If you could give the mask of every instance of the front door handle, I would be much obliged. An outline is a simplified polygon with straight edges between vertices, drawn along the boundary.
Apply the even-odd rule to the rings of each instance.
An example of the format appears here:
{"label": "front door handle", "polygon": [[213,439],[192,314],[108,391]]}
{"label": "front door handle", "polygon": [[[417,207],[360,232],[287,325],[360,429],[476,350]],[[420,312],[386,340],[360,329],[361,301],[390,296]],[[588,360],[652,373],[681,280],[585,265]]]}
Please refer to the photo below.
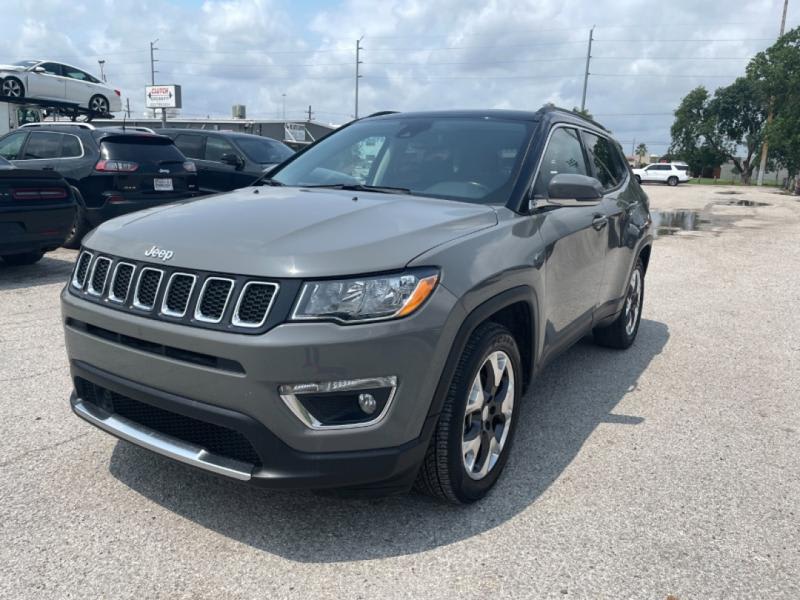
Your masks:
{"label": "front door handle", "polygon": [[608,223],[608,219],[606,216],[598,215],[594,217],[592,222],[592,226],[595,230],[599,231],[603,229]]}

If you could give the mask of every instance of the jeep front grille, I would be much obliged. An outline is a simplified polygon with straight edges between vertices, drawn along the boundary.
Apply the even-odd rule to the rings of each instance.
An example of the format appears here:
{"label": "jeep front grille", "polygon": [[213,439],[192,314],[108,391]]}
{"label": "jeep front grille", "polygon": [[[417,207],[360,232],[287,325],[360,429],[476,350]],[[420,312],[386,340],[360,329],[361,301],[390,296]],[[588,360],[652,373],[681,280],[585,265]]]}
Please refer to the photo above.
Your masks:
{"label": "jeep front grille", "polygon": [[161,310],[162,314],[175,317],[182,317],[186,314],[190,298],[197,278],[192,274],[180,272],[171,275],[165,292]]}
{"label": "jeep front grille", "polygon": [[89,282],[89,293],[96,296],[99,296],[103,294],[110,267],[112,263],[111,259],[104,257],[98,257],[94,262],[94,264]]}
{"label": "jeep front grille", "polygon": [[135,313],[142,316],[193,326],[256,334],[278,323],[269,317],[280,288],[277,282],[263,281],[251,277],[194,271],[124,259],[82,251],[74,269],[70,287],[72,293],[108,307]]}
{"label": "jeep front grille", "polygon": [[140,273],[134,296],[133,307],[144,310],[151,310],[155,305],[156,299],[164,272],[159,269],[145,267]]}

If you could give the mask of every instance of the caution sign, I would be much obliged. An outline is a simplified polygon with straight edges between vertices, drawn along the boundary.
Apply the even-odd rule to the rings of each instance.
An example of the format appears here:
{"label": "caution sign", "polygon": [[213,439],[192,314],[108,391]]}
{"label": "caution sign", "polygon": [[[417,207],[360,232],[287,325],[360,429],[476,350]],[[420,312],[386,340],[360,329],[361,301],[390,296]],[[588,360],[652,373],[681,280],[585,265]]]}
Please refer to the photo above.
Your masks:
{"label": "caution sign", "polygon": [[181,95],[181,85],[156,85],[154,86],[146,86],[145,93],[146,108],[182,108]]}

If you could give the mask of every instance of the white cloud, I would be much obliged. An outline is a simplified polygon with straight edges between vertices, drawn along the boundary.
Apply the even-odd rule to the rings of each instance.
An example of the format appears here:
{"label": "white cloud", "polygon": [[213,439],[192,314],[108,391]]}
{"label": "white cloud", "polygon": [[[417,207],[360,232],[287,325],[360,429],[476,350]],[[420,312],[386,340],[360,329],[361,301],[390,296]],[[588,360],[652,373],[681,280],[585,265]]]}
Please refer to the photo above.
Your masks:
{"label": "white cloud", "polygon": [[[4,30],[20,32],[0,38],[0,61],[43,56],[97,71],[97,58],[105,58],[110,81],[121,88],[139,113],[143,107],[143,89],[150,79],[148,41],[158,38],[158,81],[180,83],[184,89],[184,114],[228,115],[232,104],[247,104],[249,116],[278,117],[285,92],[288,115],[298,119],[310,103],[321,120],[343,122],[353,112],[354,42],[364,34],[359,112],[467,107],[535,109],[548,101],[569,107],[579,104],[588,29],[597,24],[587,106],[629,146],[632,140],[651,142],[651,150],[665,149],[653,142],[668,142],[671,112],[684,94],[699,83],[713,89],[742,72],[747,58],[770,42],[744,40],[775,37],[781,3],[777,0],[757,0],[737,5],[678,0],[662,4],[632,0],[499,0],[477,1],[451,0],[350,0],[322,4],[316,13],[286,0],[207,0],[196,5],[145,0],[117,0],[91,4],[51,0],[39,0],[35,3],[3,3]],[[741,40],[674,42],[665,40]],[[797,23],[791,11],[788,26]]]}

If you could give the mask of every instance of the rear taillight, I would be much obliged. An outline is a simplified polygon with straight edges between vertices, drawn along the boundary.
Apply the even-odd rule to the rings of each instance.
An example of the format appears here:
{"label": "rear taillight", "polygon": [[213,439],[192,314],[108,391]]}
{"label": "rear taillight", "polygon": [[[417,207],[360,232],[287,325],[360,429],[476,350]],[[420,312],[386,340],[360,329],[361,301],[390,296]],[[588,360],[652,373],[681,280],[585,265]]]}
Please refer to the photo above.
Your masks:
{"label": "rear taillight", "polygon": [[99,160],[95,166],[95,171],[106,172],[134,172],[139,168],[139,164],[135,162],[115,160]]}
{"label": "rear taillight", "polygon": [[121,97],[121,93],[120,90],[116,90],[116,88],[114,91],[117,96]]}
{"label": "rear taillight", "polygon": [[68,195],[67,191],[62,188],[22,188],[20,189],[12,189],[12,198],[16,200],[53,200],[66,199]]}
{"label": "rear taillight", "polygon": [[191,173],[195,173],[197,172],[197,168],[195,163],[191,161],[184,161],[183,166],[184,170]]}

